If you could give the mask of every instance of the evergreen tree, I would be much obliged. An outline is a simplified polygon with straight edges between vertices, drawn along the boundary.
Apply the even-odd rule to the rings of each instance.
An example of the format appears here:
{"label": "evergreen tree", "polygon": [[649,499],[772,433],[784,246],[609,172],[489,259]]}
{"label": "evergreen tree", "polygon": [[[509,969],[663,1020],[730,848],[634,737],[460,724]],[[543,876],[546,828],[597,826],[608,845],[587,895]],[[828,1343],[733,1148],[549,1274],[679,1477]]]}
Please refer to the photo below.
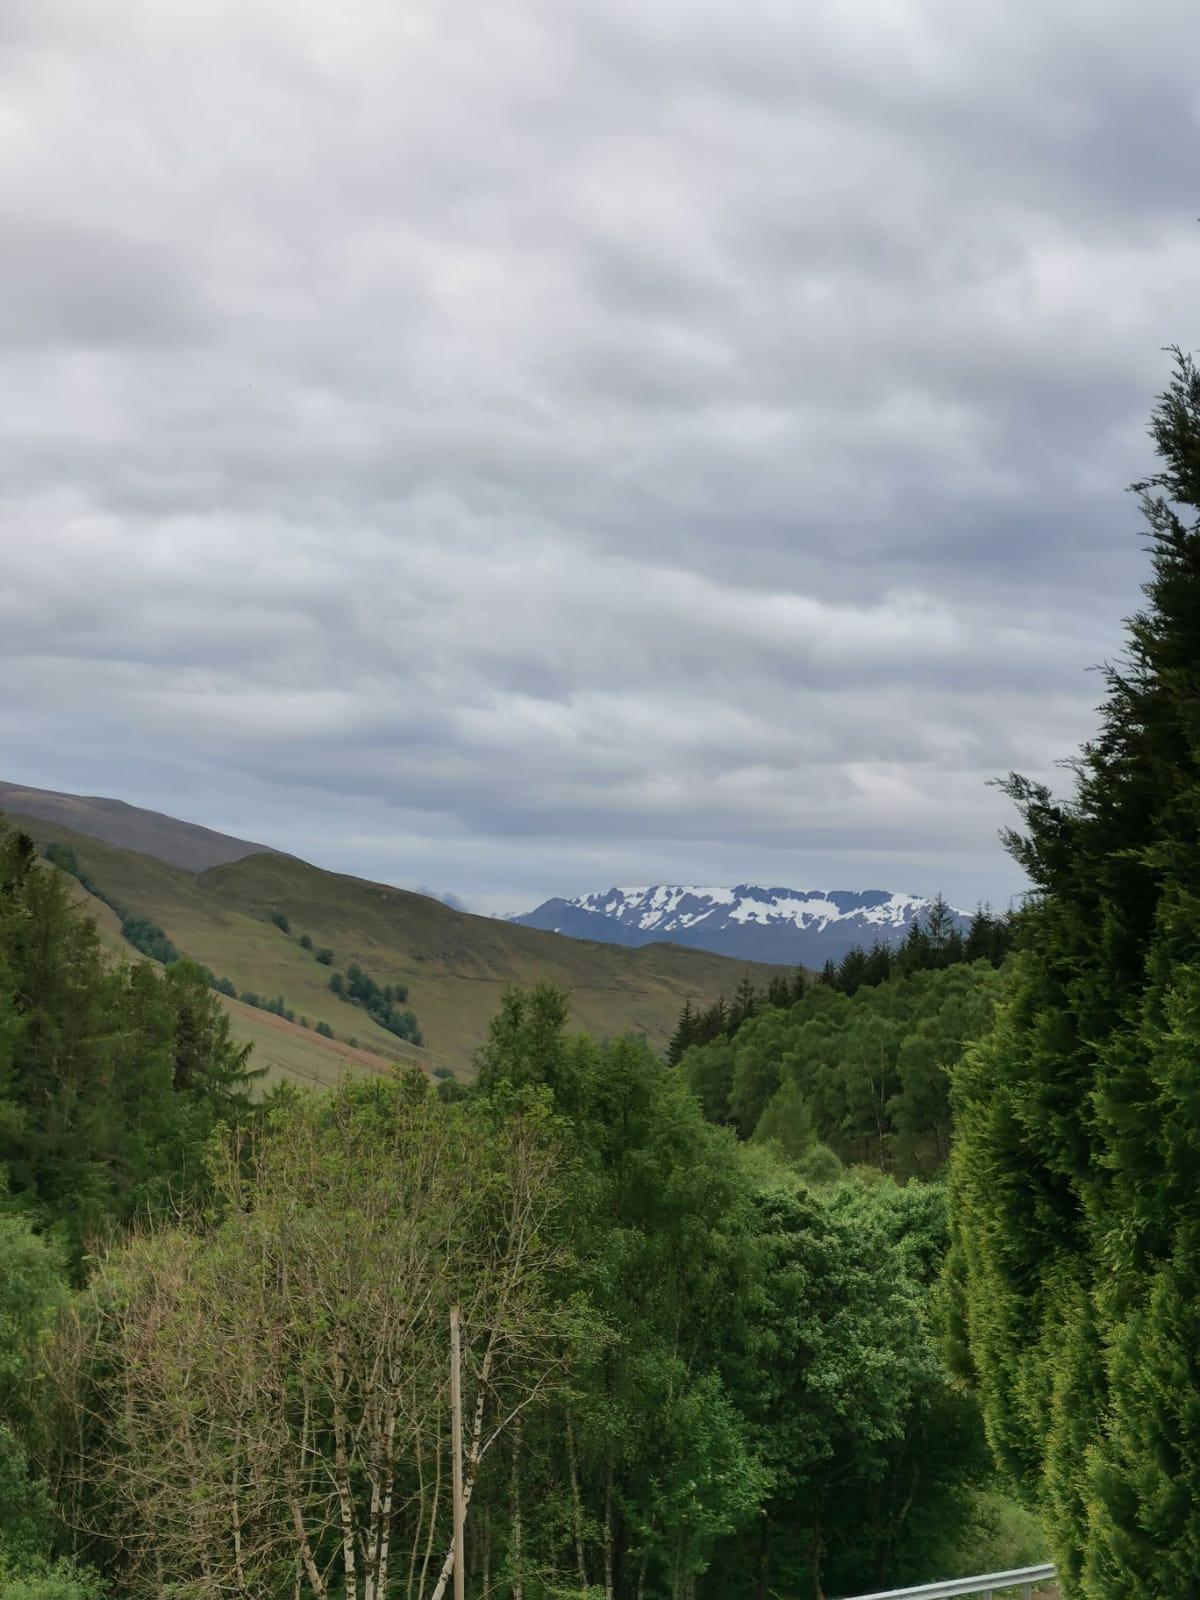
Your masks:
{"label": "evergreen tree", "polygon": [[751,977],[747,972],[742,978],[735,992],[729,1015],[729,1028],[734,1031],[745,1021],[756,1014],[760,1007],[760,1000]]}
{"label": "evergreen tree", "polygon": [[766,1002],[769,1006],[785,1009],[791,1005],[793,1000],[793,981],[783,974],[778,974],[769,980],[766,992]]}
{"label": "evergreen tree", "polygon": [[940,891],[931,904],[924,918],[924,927],[934,965],[943,965],[948,963],[941,959],[951,946],[952,935],[955,931],[955,914]]}
{"label": "evergreen tree", "polygon": [[78,1269],[89,1240],[157,1203],[195,1198],[205,1181],[204,1152],[216,1121],[246,1115],[253,1073],[230,1039],[228,1019],[213,995],[205,970],[185,962],[167,968],[109,961],[102,953],[93,921],[71,901],[62,873],[40,862],[27,835],[0,827],[0,1163],[15,1206],[64,1236],[72,1265]]}
{"label": "evergreen tree", "polygon": [[1007,785],[1025,825],[1008,843],[1037,888],[1034,903],[1022,916],[1022,945],[1011,999],[990,1041],[961,1068],[955,1092],[960,1134],[953,1159],[955,1223],[953,1334],[977,1371],[990,1441],[1003,1462],[1041,1495],[1049,1513],[1065,1595],[1104,1600],[1117,1596],[1196,1596],[1200,1591],[1200,1236],[1200,770],[1200,380],[1192,359],[1176,351],[1175,375],[1154,411],[1151,429],[1163,470],[1137,488],[1151,536],[1152,570],[1144,608],[1129,620],[1125,659],[1107,669],[1100,731],[1077,760],[1074,798],[1058,803],[1046,787],[1014,776]]}
{"label": "evergreen tree", "polygon": [[852,995],[862,983],[868,960],[865,950],[860,946],[853,946],[844,956],[837,970],[837,986],[842,993]]}
{"label": "evergreen tree", "polygon": [[875,987],[887,981],[891,975],[893,960],[891,947],[879,940],[872,948],[862,969],[859,982],[863,985]]}
{"label": "evergreen tree", "polygon": [[689,997],[681,1009],[676,1028],[668,1045],[667,1056],[668,1065],[676,1066],[693,1040],[695,1030],[696,1014]]}

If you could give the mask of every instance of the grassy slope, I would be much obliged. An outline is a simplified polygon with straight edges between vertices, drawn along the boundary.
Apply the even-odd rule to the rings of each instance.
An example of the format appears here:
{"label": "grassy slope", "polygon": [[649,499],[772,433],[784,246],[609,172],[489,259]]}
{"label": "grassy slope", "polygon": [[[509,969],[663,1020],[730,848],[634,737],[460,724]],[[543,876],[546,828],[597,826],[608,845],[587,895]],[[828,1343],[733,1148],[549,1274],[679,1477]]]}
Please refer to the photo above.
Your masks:
{"label": "grassy slope", "polygon": [[[18,816],[11,819],[40,841],[61,840],[75,846],[83,871],[129,911],[158,923],[181,950],[244,990],[282,998],[298,1015],[330,1024],[342,1048],[331,1048],[310,1031],[275,1027],[275,1018],[240,1005],[230,1007],[238,1037],[251,1040],[281,1070],[335,1077],[348,1066],[369,1066],[371,1057],[345,1048],[351,1035],[369,1051],[463,1071],[483,1035],[505,985],[549,981],[570,989],[573,1024],[599,1037],[636,1031],[658,1047],[667,1041],[685,997],[708,1004],[722,992],[729,997],[747,970],[760,985],[774,969],[662,944],[636,950],[578,941],[452,910],[431,898],[321,870],[291,857],[262,853],[197,874],[75,834],[61,825]],[[302,932],[335,951],[335,970],[357,962],[380,983],[403,981],[429,1047],[417,1052],[374,1024],[362,1009],[339,1000],[327,988],[330,972],[297,944]],[[287,936],[266,920],[274,909],[286,913],[292,930]]]}
{"label": "grassy slope", "polygon": [[0,780],[0,810],[34,818],[125,849],[139,851],[194,871],[260,851],[266,847],[107,797],[81,796],[21,786]]}

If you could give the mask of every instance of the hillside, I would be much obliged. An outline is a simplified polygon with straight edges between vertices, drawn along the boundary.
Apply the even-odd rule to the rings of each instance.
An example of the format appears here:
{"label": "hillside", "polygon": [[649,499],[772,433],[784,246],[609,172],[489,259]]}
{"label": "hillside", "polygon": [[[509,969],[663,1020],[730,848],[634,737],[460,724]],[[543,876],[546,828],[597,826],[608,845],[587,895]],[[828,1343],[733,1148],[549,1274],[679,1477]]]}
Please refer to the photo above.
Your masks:
{"label": "hillside", "polygon": [[263,851],[266,847],[111,798],[60,793],[0,781],[0,810],[62,827],[123,849],[135,850],[194,872]]}
{"label": "hillside", "polygon": [[[725,887],[662,885],[615,888],[572,899],[552,898],[529,913],[513,919],[518,924],[579,939],[598,940],[634,949],[665,941],[745,961],[819,968],[828,960],[839,962],[852,947],[901,942],[915,922],[928,914],[935,902],[930,898],[884,890],[850,891],[804,890],[748,884]],[[951,909],[952,923],[965,931],[970,918]]]}
{"label": "hillside", "polygon": [[[308,1028],[238,1002],[228,1002],[238,1038],[251,1041],[272,1070],[302,1078],[333,1079],[346,1069],[398,1058],[417,1060],[430,1068],[464,1073],[507,984],[550,982],[570,990],[573,1024],[598,1037],[635,1032],[659,1048],[668,1040],[684,1000],[710,1004],[720,993],[730,997],[746,972],[764,985],[773,969],[667,945],[635,950],[575,941],[452,909],[429,897],[323,870],[289,856],[264,851],[196,873],[43,819],[14,813],[10,819],[40,842],[72,845],[82,873],[113,903],[161,928],[177,949],[231,981],[239,995],[249,990],[265,999],[280,998]],[[380,984],[404,984],[427,1045],[419,1050],[380,1027],[362,1008],[332,994],[328,980],[355,962]],[[106,943],[121,947],[119,922],[107,906],[95,903]],[[312,1030],[319,1021],[333,1030],[334,1040],[323,1039]],[[334,952],[329,967],[315,959],[322,946]],[[269,919],[274,912],[289,920],[286,934]],[[301,935],[312,940],[313,950],[302,948]]]}

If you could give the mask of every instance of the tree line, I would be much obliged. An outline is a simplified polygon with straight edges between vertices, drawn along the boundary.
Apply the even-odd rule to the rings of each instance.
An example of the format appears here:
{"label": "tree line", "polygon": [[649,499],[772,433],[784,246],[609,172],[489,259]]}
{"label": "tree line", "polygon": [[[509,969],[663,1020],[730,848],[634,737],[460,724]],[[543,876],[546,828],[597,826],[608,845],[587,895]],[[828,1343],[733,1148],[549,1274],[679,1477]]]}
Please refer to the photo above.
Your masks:
{"label": "tree line", "polygon": [[800,967],[793,975],[777,974],[760,990],[747,973],[728,1004],[723,995],[711,1006],[698,1010],[688,998],[682,1007],[666,1052],[669,1064],[676,1066],[690,1047],[733,1038],[744,1022],[768,1009],[785,1009],[800,1001],[814,984],[851,996],[861,987],[875,987],[894,978],[983,960],[999,968],[1013,946],[1016,918],[1010,913],[997,915],[988,907],[978,907],[965,933],[958,927],[956,914],[940,894],[925,914],[916,918],[899,946],[880,940],[868,950],[856,944],[836,963],[830,960],[813,976]]}

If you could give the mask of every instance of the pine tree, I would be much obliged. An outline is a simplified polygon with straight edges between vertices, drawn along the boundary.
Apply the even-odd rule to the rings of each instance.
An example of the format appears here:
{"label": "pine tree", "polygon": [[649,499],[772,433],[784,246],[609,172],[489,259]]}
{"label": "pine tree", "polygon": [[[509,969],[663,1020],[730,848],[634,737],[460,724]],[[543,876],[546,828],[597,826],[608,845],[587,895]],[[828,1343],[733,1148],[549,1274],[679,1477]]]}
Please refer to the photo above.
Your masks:
{"label": "pine tree", "polygon": [[844,956],[837,970],[837,986],[844,994],[852,995],[863,981],[863,975],[867,966],[867,955],[861,946],[853,946]]}
{"label": "pine tree", "polygon": [[942,958],[950,944],[955,928],[955,913],[940,891],[931,904],[924,920],[925,931],[935,966],[947,964]]}
{"label": "pine tree", "polygon": [[890,946],[878,940],[868,955],[860,977],[860,983],[864,986],[876,987],[887,981],[891,974],[893,962]]}
{"label": "pine tree", "polygon": [[1175,375],[1153,414],[1151,432],[1163,464],[1160,474],[1136,486],[1151,535],[1152,570],[1144,608],[1129,620],[1125,659],[1107,669],[1100,731],[1075,764],[1076,790],[1070,802],[1057,802],[1046,787],[1015,776],[1006,785],[1025,822],[1008,844],[1035,884],[1035,901],[1025,913],[1013,997],[990,1041],[961,1068],[955,1089],[959,1132],[954,1158],[956,1320],[979,1379],[990,1442],[1006,1465],[1041,1492],[1048,1512],[1065,1595],[1107,1600],[1114,1596],[1200,1595],[1200,1190],[1200,589],[1200,375],[1191,359],[1176,351]]}
{"label": "pine tree", "polygon": [[769,1006],[785,1009],[791,1005],[793,1000],[793,989],[792,980],[782,973],[772,977],[768,982],[766,993],[766,1002]]}
{"label": "pine tree", "polygon": [[746,973],[742,978],[735,992],[729,1015],[729,1027],[732,1034],[741,1024],[756,1014],[760,1006],[760,999],[750,975]]}
{"label": "pine tree", "polygon": [[904,974],[925,970],[932,965],[930,939],[919,917],[911,923],[906,937],[897,954],[896,965],[898,971]]}
{"label": "pine tree", "polygon": [[687,1049],[693,1041],[696,1018],[695,1011],[689,996],[680,1012],[676,1028],[668,1045],[667,1060],[669,1065],[676,1066]]}

